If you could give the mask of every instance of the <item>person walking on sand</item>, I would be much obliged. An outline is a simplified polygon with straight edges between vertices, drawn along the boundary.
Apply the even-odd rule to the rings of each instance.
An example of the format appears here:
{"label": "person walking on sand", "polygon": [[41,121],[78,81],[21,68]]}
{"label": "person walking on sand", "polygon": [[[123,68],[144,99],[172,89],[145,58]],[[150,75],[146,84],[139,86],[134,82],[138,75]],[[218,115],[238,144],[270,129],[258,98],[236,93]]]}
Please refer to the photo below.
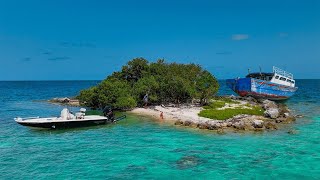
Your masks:
{"label": "person walking on sand", "polygon": [[147,92],[143,99],[144,104],[144,108],[146,108],[148,103],[148,94]]}

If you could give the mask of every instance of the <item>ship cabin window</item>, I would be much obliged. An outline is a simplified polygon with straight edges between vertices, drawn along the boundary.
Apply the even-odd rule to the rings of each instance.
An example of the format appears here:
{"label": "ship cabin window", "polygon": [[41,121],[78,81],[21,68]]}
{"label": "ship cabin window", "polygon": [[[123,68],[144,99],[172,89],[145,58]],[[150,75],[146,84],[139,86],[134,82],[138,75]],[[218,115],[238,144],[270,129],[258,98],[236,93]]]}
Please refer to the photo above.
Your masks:
{"label": "ship cabin window", "polygon": [[286,78],[282,77],[280,77],[280,80],[285,81],[286,81]]}
{"label": "ship cabin window", "polygon": [[268,81],[272,80],[272,78],[274,74],[272,73],[251,73],[246,76],[248,78],[253,78],[255,79]]}
{"label": "ship cabin window", "polygon": [[296,83],[292,80],[288,79],[287,82],[289,82],[293,84]]}
{"label": "ship cabin window", "polygon": [[275,79],[279,79],[279,76],[276,76]]}

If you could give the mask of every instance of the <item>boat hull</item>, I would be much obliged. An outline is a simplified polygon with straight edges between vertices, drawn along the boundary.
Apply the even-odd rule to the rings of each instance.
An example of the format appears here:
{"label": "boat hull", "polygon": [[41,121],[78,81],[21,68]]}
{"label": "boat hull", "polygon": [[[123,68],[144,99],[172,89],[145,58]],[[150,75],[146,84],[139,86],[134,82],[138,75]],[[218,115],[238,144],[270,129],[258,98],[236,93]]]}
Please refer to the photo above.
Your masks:
{"label": "boat hull", "polygon": [[274,100],[285,100],[289,98],[294,95],[297,89],[296,87],[292,87],[278,84],[267,81],[255,79],[253,78],[240,78],[238,79],[228,79],[226,80],[227,86],[240,96],[244,97],[249,96],[251,96],[255,98],[260,98]]}
{"label": "boat hull", "polygon": [[26,126],[40,128],[48,128],[53,129],[68,128],[83,127],[100,125],[105,124],[111,123],[111,121],[107,121],[106,119],[102,119],[100,120],[96,120],[78,121],[71,121],[53,122],[47,122],[39,123],[41,122],[36,123],[32,122],[16,122],[19,123],[21,125]]}

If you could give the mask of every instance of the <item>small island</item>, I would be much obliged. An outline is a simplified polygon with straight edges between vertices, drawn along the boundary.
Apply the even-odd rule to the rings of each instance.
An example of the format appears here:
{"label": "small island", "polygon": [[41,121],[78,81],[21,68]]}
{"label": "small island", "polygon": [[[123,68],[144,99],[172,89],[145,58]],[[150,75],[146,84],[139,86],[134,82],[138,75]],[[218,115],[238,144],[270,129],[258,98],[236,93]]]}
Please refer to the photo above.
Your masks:
{"label": "small island", "polygon": [[227,130],[251,131],[274,130],[279,128],[278,123],[289,123],[295,120],[295,116],[290,111],[285,104],[262,99],[258,100],[251,97],[225,96],[217,96],[219,85],[217,79],[209,72],[196,64],[188,64],[168,63],[161,59],[155,62],[149,62],[143,58],[135,58],[122,67],[121,71],[115,72],[109,76],[98,85],[81,91],[79,95],[74,99],[64,98],[57,98],[49,101],[55,103],[65,103],[84,106],[94,109],[101,109],[107,106],[111,106],[118,110],[125,111],[142,116],[149,116],[155,119],[175,124],[175,125],[192,127],[202,129],[216,130],[221,133]]}
{"label": "small island", "polygon": [[147,94],[148,100],[147,105],[153,105],[168,104],[172,103],[176,104],[191,103],[199,103],[203,105],[207,104],[209,99],[210,99],[218,92],[219,86],[218,82],[214,76],[208,71],[203,69],[200,65],[190,64],[166,63],[162,58],[156,62],[149,62],[143,58],[137,58],[130,61],[122,67],[121,71],[115,72],[104,80],[98,85],[86,90],[82,90],[77,98],[82,105],[93,108],[102,108],[110,105],[119,110],[128,110],[145,105],[144,98]]}

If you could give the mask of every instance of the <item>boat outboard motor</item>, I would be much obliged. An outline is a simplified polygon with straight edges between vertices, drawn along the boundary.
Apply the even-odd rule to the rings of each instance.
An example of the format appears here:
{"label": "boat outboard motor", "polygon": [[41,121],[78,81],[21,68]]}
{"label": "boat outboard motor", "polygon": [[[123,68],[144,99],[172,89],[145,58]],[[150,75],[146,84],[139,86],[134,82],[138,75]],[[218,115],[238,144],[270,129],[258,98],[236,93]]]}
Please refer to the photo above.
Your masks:
{"label": "boat outboard motor", "polygon": [[114,114],[112,110],[112,107],[108,106],[106,106],[103,110],[103,112],[104,116],[108,118],[108,122],[109,121],[113,122],[115,118],[114,119]]}

